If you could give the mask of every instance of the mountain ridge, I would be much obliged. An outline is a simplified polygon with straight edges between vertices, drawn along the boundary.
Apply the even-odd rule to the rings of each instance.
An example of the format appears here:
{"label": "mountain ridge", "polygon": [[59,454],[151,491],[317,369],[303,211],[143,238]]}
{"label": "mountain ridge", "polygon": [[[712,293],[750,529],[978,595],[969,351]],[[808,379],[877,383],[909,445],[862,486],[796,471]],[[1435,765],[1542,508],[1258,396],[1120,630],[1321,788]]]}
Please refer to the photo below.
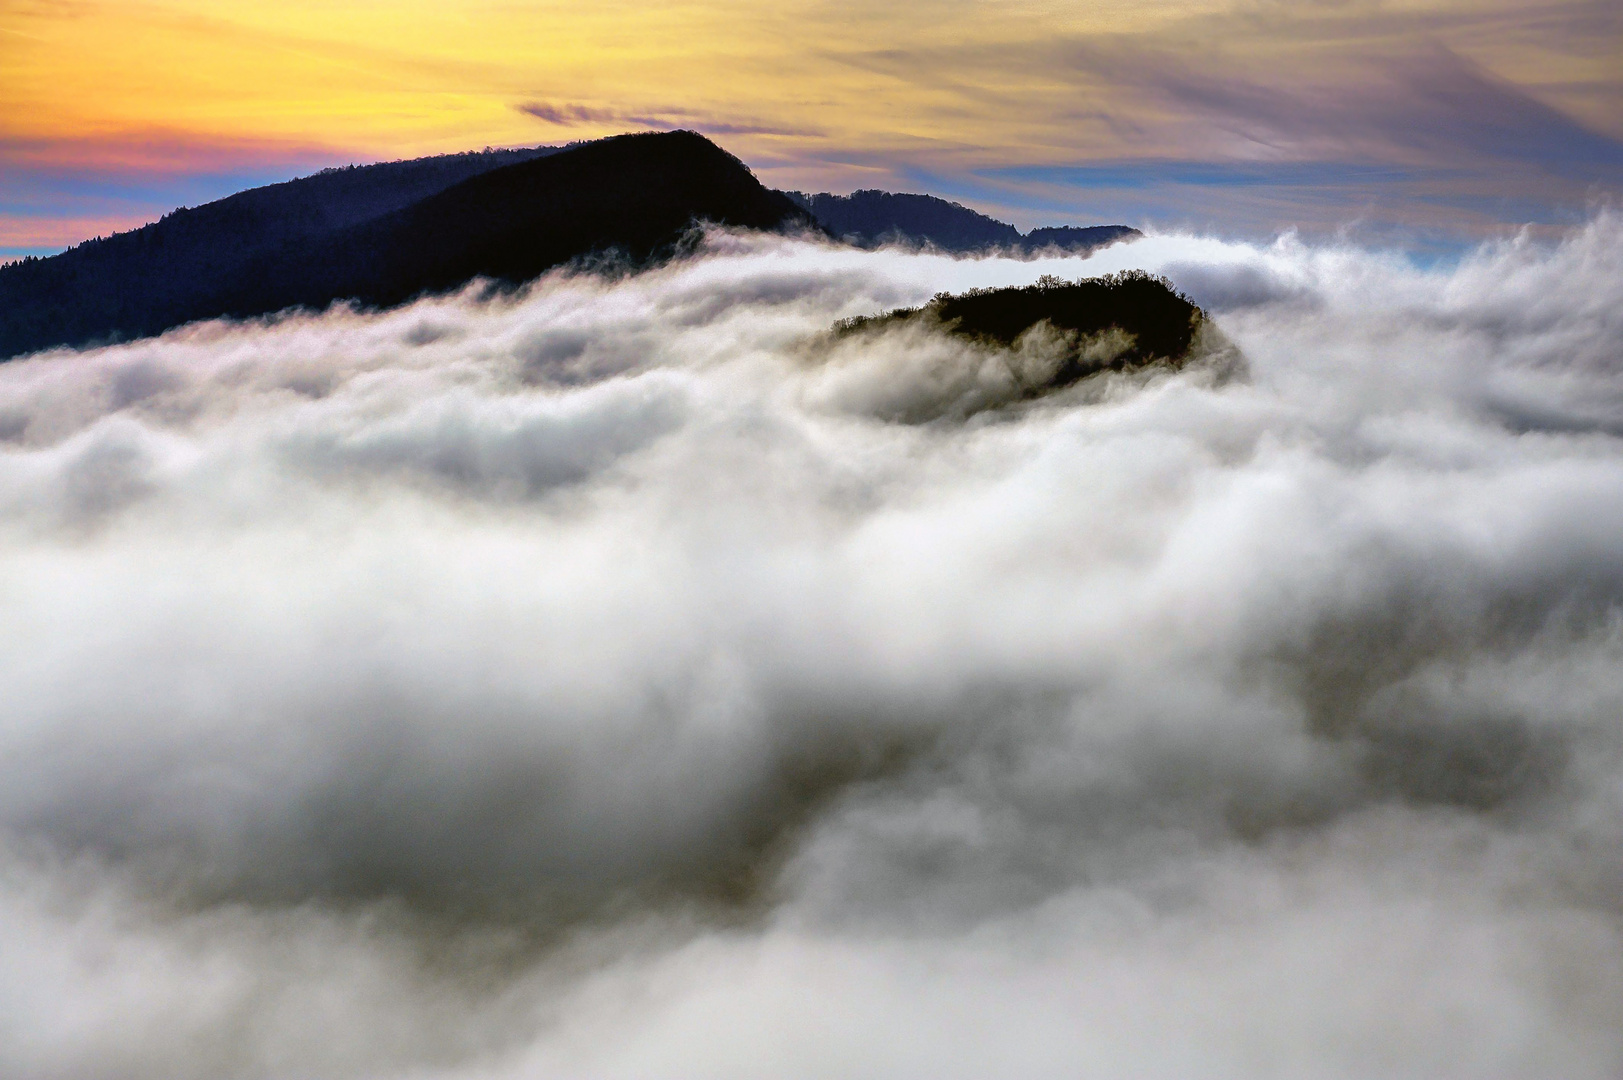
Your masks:
{"label": "mountain ridge", "polygon": [[385,307],[427,292],[449,290],[479,276],[516,284],[575,258],[617,252],[635,262],[656,259],[675,250],[696,219],[748,228],[817,227],[806,212],[760,183],[742,162],[695,132],[628,134],[569,146],[331,170],[174,213],[144,228],[89,242],[56,256],[0,265],[0,358],[61,346],[82,346],[148,336],[195,320],[220,317],[253,317],[297,306],[321,308],[339,299]]}
{"label": "mountain ridge", "polygon": [[634,266],[674,254],[697,221],[757,229],[803,228],[868,246],[898,240],[953,251],[1034,251],[1033,238],[1043,234],[1064,251],[1087,250],[1136,231],[1123,226],[1034,230],[1030,234],[935,196],[866,191],[844,196],[773,191],[761,185],[744,163],[694,131],[636,133],[558,147],[487,151],[333,169],[172,212],[144,227],[83,243],[58,255],[0,265],[0,360],[59,346],[81,347],[150,336],[192,321],[221,317],[252,317],[296,307],[319,309],[341,299],[379,308],[455,288],[478,277],[515,285],[577,258],[614,254]]}

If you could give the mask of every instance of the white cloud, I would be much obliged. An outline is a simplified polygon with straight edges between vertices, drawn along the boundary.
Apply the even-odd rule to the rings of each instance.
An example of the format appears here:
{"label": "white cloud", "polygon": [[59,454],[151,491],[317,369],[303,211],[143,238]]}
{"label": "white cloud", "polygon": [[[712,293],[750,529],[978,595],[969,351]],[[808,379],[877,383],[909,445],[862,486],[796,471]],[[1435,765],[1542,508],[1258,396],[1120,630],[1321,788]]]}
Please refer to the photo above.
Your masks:
{"label": "white cloud", "polygon": [[[553,276],[513,300],[460,295],[373,317],[350,312],[181,331],[155,341],[0,366],[0,909],[0,1071],[21,1077],[982,1075],[1609,1076],[1623,1063],[1622,833],[1623,449],[1618,442],[1623,221],[1604,214],[1558,247],[1506,242],[1430,272],[1392,256],[1286,240],[1265,248],[1162,235],[1074,261],[960,260],[718,234],[705,257],[616,283]],[[927,337],[891,335],[829,349],[819,336],[834,319],[924,300],[935,291],[1129,267],[1163,270],[1207,304],[1247,357],[1251,377],[1111,376],[1046,399],[966,414],[983,358]]]}

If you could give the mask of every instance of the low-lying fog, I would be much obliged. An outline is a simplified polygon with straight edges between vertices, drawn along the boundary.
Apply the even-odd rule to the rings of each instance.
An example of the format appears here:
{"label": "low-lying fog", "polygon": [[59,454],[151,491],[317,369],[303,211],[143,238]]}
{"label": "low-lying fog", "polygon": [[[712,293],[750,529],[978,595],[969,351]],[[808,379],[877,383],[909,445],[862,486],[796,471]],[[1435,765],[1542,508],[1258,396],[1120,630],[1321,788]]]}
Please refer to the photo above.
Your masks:
{"label": "low-lying fog", "polygon": [[[1561,246],[1498,242],[1432,271],[1397,256],[1286,240],[1265,248],[1163,235],[1077,259],[968,261],[716,233],[698,258],[619,282],[554,275],[518,297],[433,299],[400,311],[196,326],[153,341],[0,365],[0,1075],[21,1078],[809,1078],[1616,1077],[1623,1069],[1623,217],[1605,211]],[[1221,351],[1185,371],[1102,376],[1037,401],[1011,402],[1008,359],[917,330],[831,341],[830,323],[966,288],[1129,268],[1163,273],[1212,314],[1245,362]]]}

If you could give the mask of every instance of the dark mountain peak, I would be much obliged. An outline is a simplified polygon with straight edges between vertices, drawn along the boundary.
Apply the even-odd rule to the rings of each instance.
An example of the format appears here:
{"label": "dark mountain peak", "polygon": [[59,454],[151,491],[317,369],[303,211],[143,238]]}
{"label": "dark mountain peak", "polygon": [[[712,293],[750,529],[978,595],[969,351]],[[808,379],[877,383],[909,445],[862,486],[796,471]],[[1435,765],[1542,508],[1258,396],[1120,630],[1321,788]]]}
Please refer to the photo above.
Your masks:
{"label": "dark mountain peak", "polygon": [[322,304],[325,297],[352,297],[370,304],[394,304],[421,292],[450,289],[479,276],[515,283],[529,280],[550,268],[585,255],[614,251],[635,264],[669,255],[697,220],[761,230],[813,222],[788,199],[763,187],[743,163],[694,131],[625,134],[580,145],[563,152],[491,170],[386,216],[343,232],[318,252],[319,272],[298,290],[283,295],[256,297],[247,306]]}
{"label": "dark mountain peak", "polygon": [[811,217],[784,196],[763,187],[743,163],[694,131],[631,134],[567,147],[465,154],[328,171],[180,211],[141,229],[82,245],[60,255],[0,267],[0,358],[50,347],[147,336],[190,321],[221,316],[255,316],[299,305],[320,308],[342,298],[383,306],[485,277],[517,284],[579,257],[614,251],[635,264],[674,252],[695,220],[751,228],[814,225]]}

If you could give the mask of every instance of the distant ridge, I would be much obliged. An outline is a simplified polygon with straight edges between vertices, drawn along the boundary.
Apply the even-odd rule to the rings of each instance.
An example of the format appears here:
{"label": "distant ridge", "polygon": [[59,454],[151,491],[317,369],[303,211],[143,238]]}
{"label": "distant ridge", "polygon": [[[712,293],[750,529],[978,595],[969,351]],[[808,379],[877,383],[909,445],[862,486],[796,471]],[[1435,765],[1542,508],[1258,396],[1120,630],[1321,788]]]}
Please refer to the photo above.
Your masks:
{"label": "distant ridge", "polygon": [[1091,251],[1121,240],[1142,236],[1142,232],[1134,227],[1120,225],[1102,225],[1085,227],[1069,226],[1042,227],[1033,229],[1024,236],[1022,247],[1028,252],[1034,253],[1056,248],[1063,251]]}
{"label": "distant ridge", "polygon": [[193,210],[181,210],[143,229],[80,245],[59,255],[0,266],[0,358],[52,347],[148,336],[196,319],[255,316],[297,306],[320,308],[343,298],[381,307],[458,286],[479,275],[519,283],[577,257],[614,250],[638,262],[669,253],[696,219],[749,228],[812,227],[811,217],[785,197],[762,186],[742,163],[695,132],[631,134],[568,147],[462,155],[335,171],[243,193]]}
{"label": "distant ridge", "polygon": [[1121,239],[1142,235],[1137,229],[1119,224],[1082,227],[1065,226],[1040,228],[1023,235],[1014,226],[939,197],[919,194],[900,194],[869,189],[842,196],[825,193],[784,192],[787,196],[814,216],[833,235],[869,247],[890,243],[927,244],[954,254],[1001,250],[1030,254],[1054,248],[1069,252],[1090,251]]}

